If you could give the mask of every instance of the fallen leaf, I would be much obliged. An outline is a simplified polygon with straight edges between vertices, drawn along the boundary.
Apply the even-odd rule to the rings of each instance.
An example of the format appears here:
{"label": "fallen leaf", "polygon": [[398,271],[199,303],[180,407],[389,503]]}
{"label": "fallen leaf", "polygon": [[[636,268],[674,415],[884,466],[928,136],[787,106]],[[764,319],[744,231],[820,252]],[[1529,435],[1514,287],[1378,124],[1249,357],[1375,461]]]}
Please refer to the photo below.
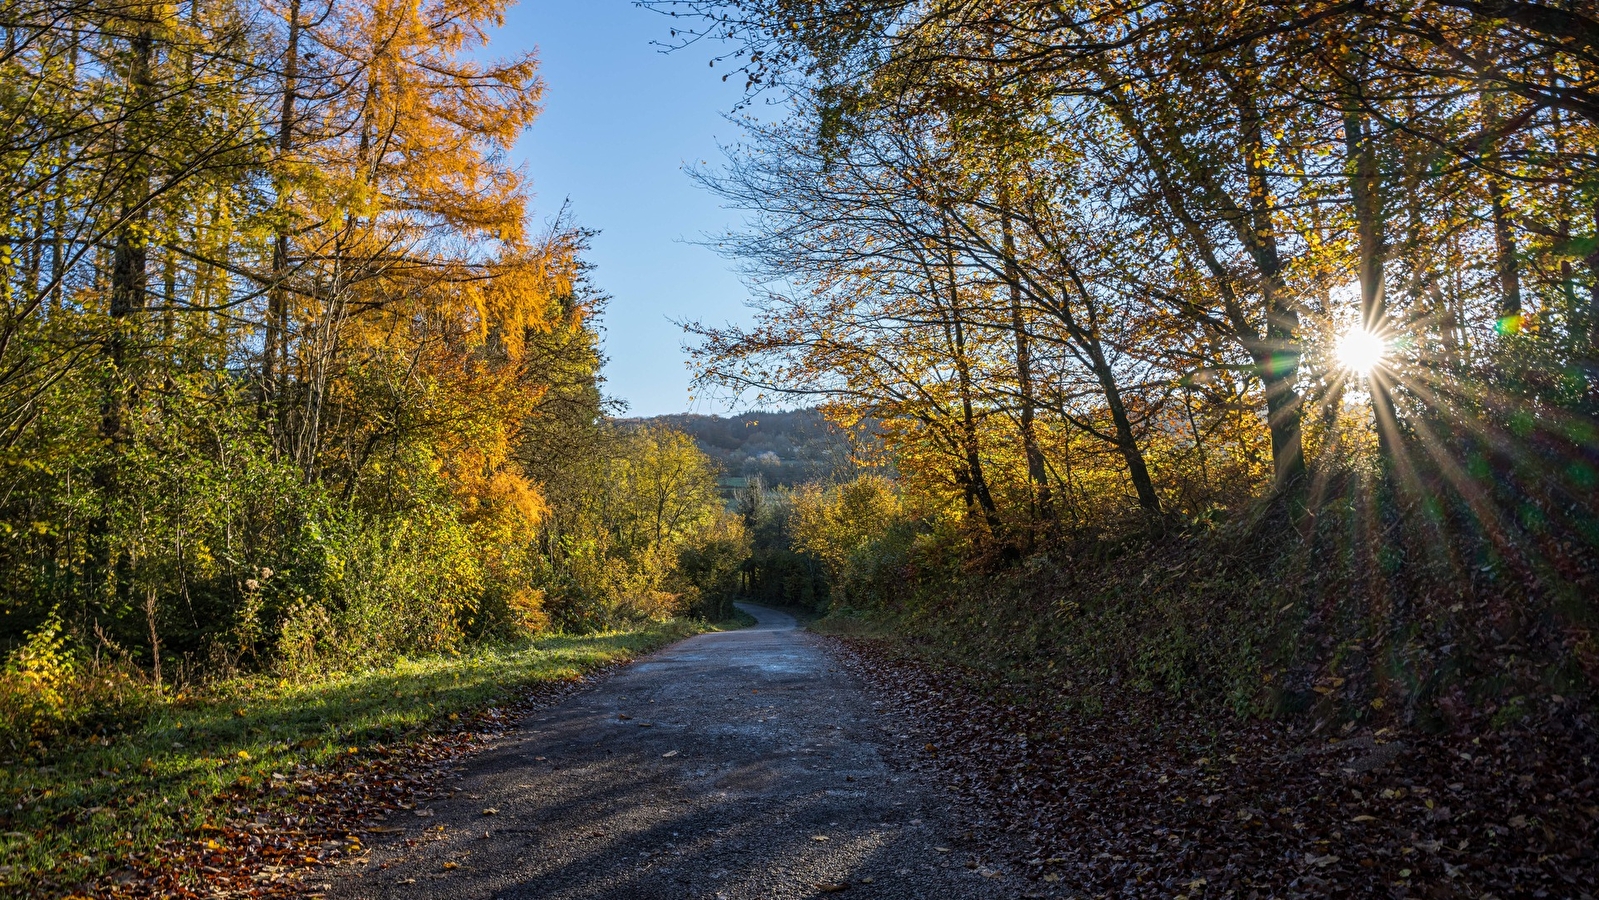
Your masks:
{"label": "fallen leaf", "polygon": [[446,870],[451,870],[459,868],[459,863],[451,861],[447,861],[442,864],[442,868]]}
{"label": "fallen leaf", "polygon": [[848,882],[821,882],[816,885],[818,891],[825,893],[834,893],[841,892],[849,888]]}

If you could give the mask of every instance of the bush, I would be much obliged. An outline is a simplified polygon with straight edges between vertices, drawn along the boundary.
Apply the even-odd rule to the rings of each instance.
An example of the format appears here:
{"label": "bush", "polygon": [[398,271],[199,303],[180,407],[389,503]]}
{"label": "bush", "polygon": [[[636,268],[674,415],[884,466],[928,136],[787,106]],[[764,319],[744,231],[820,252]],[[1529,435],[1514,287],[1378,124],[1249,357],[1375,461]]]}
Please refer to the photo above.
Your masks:
{"label": "bush", "polygon": [[718,517],[716,526],[702,533],[680,548],[672,582],[679,591],[687,610],[712,622],[726,621],[734,616],[733,603],[741,588],[740,578],[742,568],[750,553],[750,538],[741,521],[733,515],[725,513]]}
{"label": "bush", "polygon": [[128,665],[87,656],[65,631],[59,617],[53,615],[23,638],[23,642],[8,655],[0,672],[0,754],[12,758],[23,758],[44,750],[51,743],[137,713],[140,708],[155,700],[155,690]]}

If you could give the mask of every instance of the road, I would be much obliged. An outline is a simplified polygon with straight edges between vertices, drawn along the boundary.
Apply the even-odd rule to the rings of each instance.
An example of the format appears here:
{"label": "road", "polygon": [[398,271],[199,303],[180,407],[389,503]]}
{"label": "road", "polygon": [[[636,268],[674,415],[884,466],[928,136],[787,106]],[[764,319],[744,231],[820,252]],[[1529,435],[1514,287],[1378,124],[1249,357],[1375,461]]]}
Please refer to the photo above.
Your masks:
{"label": "road", "polygon": [[967,850],[947,794],[896,763],[894,745],[912,739],[832,659],[822,642],[781,611],[742,605],[759,623],[749,629],[696,636],[640,660],[564,702],[532,716],[516,732],[464,762],[457,779],[418,815],[409,812],[389,819],[404,832],[374,835],[368,861],[333,870],[329,898],[537,898],[541,900],[683,900],[761,900],[832,895],[866,898],[1017,898],[1036,889],[1000,864]]}

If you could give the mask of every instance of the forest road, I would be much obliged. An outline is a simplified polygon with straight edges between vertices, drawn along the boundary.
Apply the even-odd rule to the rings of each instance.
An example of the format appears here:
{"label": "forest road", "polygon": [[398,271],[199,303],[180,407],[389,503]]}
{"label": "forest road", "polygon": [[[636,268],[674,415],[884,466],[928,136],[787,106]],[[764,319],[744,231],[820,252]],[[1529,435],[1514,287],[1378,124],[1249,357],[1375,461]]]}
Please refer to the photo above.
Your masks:
{"label": "forest road", "polygon": [[948,793],[895,763],[894,744],[914,739],[888,719],[816,638],[783,612],[741,604],[759,623],[748,629],[695,636],[627,666],[559,705],[536,713],[498,743],[468,759],[425,817],[402,813],[385,824],[404,826],[405,833],[373,834],[369,861],[332,870],[326,895],[333,898],[465,898],[748,900],[836,895],[865,898],[1014,898],[1032,895],[1041,886],[966,850]]}

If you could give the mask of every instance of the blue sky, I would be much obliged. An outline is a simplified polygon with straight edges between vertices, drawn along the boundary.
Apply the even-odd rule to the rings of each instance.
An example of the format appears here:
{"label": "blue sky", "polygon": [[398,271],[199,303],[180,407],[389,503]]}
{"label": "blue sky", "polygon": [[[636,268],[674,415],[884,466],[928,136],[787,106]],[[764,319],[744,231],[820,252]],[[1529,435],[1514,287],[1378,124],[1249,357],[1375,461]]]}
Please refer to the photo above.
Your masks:
{"label": "blue sky", "polygon": [[[669,320],[696,319],[719,323],[746,319],[745,290],[727,262],[708,249],[688,243],[725,230],[739,219],[687,178],[683,166],[721,159],[716,143],[735,141],[738,129],[721,117],[740,100],[742,79],[720,80],[723,69],[708,66],[712,47],[699,47],[664,55],[650,42],[668,39],[669,19],[624,0],[521,0],[496,36],[494,50],[503,53],[536,46],[546,87],[543,113],[516,147],[533,181],[535,219],[548,219],[569,199],[577,223],[600,231],[590,254],[598,286],[613,297],[604,321],[606,393],[627,401],[629,415],[651,415],[689,410],[689,379],[682,331]],[[694,411],[720,413],[719,406],[700,400]]]}

